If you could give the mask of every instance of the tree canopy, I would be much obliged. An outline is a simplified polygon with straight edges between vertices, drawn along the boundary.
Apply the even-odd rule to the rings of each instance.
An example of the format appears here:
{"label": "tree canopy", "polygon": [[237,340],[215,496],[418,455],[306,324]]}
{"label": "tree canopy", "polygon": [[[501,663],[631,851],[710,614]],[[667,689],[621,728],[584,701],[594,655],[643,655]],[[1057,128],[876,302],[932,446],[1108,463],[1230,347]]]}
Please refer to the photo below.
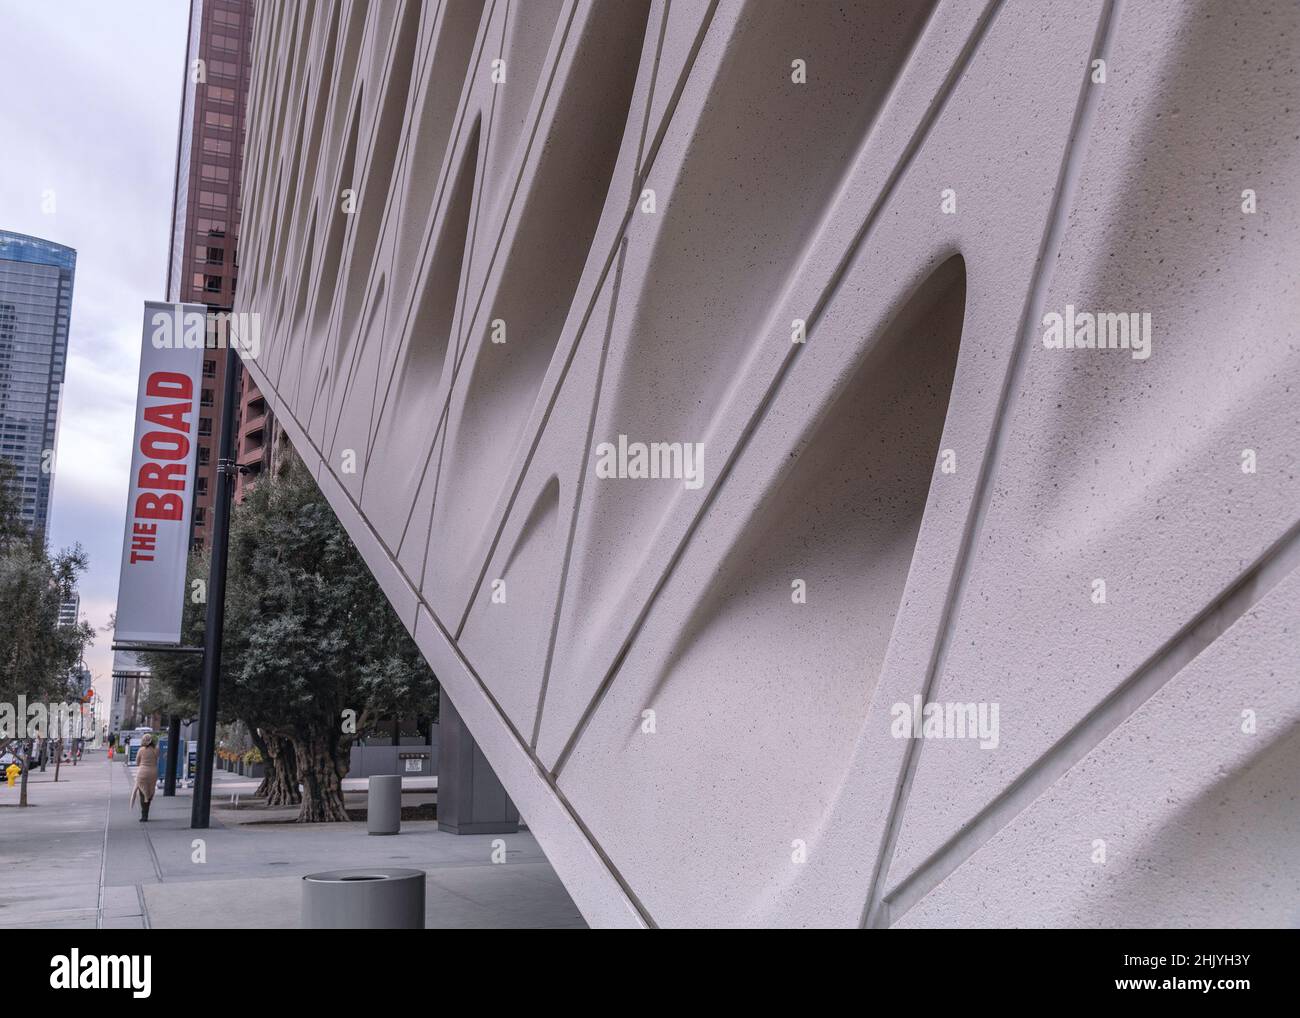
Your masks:
{"label": "tree canopy", "polygon": [[[27,718],[16,714],[21,696],[28,705],[75,702],[80,692],[72,670],[79,665],[85,647],[94,640],[93,628],[81,621],[60,626],[60,605],[74,593],[78,578],[88,565],[87,556],[79,544],[51,555],[46,552],[43,533],[29,533],[22,521],[14,485],[15,471],[12,463],[0,458],[0,703],[13,705],[18,731],[6,734],[11,738],[53,734],[47,731],[27,733]],[[28,770],[24,768],[19,804],[26,805]]]}
{"label": "tree canopy", "polygon": [[[228,564],[220,710],[224,719],[240,719],[265,742],[286,742],[292,746],[296,778],[303,785],[301,820],[345,820],[341,787],[353,734],[377,717],[436,714],[437,681],[302,462],[291,454],[277,475],[255,485],[233,514]],[[192,712],[201,666],[199,658],[154,654],[148,661],[177,708]],[[187,603],[186,641],[201,642],[205,604]],[[196,556],[191,563],[191,580],[207,580],[207,558]]]}
{"label": "tree canopy", "polygon": [[63,701],[76,693],[70,672],[79,664],[85,646],[93,642],[94,632],[86,623],[59,626],[60,605],[74,592],[78,578],[87,566],[87,556],[79,545],[50,555],[45,552],[43,535],[29,533],[22,522],[14,489],[14,468],[12,462],[0,458],[0,702],[15,703],[20,694],[33,701]]}

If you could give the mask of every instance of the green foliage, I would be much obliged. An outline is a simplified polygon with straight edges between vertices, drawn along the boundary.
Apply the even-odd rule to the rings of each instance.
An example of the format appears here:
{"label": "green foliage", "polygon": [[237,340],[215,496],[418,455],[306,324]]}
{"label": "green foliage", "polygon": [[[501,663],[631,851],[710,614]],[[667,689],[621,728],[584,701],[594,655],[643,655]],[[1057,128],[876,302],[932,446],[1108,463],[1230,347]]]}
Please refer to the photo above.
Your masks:
{"label": "green foliage", "polygon": [[430,714],[438,693],[435,679],[338,520],[302,463],[294,457],[274,482],[256,485],[235,514],[229,563],[225,654],[229,655],[230,696],[247,721],[307,738],[339,729],[345,708],[364,715]]}
{"label": "green foliage", "polygon": [[[142,703],[142,711],[146,716],[156,712],[165,716],[178,715],[183,718],[197,718],[202,664],[202,654],[148,653],[140,656],[151,672],[149,688]],[[181,644],[188,646],[202,646],[205,621],[206,603],[193,601],[192,593],[196,579],[206,588],[210,565],[210,555],[205,551],[191,554],[187,568],[186,594],[182,617]],[[225,717],[229,717],[230,706],[224,701],[221,705]]]}
{"label": "green foliage", "polygon": [[94,640],[93,628],[84,623],[61,627],[58,623],[60,603],[74,591],[77,579],[87,566],[87,557],[79,545],[48,556],[40,536],[26,534],[12,492],[13,465],[0,458],[0,701],[15,703],[20,693],[29,699],[58,702],[72,699],[77,692],[70,671],[79,664],[84,648]]}
{"label": "green foliage", "polygon": [[[338,819],[343,809],[337,780],[345,768],[351,735],[342,731],[343,711],[355,711],[358,732],[374,717],[437,716],[438,687],[436,679],[304,465],[291,453],[282,471],[254,486],[233,514],[228,564],[220,698],[221,721],[240,720],[267,739],[290,739],[298,753],[297,771],[306,789],[302,819]],[[147,654],[157,709],[195,717],[202,663],[199,655]],[[184,644],[202,645],[207,605],[187,598],[182,634]],[[191,558],[187,591],[210,574],[207,554]]]}

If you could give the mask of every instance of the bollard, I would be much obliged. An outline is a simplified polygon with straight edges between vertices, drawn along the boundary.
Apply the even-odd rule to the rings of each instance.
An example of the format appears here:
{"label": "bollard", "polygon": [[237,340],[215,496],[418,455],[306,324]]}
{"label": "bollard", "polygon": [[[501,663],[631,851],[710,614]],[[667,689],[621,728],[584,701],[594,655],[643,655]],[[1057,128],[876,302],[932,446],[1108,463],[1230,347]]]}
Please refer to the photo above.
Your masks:
{"label": "bollard", "polygon": [[367,815],[368,835],[391,835],[400,833],[401,813],[401,777],[397,775],[371,775],[368,780]]}
{"label": "bollard", "polygon": [[425,929],[425,872],[421,870],[380,868],[331,871],[307,875],[303,879],[302,927],[306,929]]}

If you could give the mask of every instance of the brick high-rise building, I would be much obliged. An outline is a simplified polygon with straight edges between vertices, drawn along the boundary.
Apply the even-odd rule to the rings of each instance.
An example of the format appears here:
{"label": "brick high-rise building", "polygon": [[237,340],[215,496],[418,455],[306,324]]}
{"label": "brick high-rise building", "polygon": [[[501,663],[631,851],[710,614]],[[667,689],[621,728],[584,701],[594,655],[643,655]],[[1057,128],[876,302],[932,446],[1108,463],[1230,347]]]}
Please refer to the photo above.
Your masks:
{"label": "brick high-rise building", "polygon": [[[214,311],[230,311],[237,287],[241,165],[243,160],[245,111],[250,77],[250,46],[255,5],[252,0],[192,0],[178,143],[167,294],[170,301],[207,304]],[[213,349],[205,355],[199,425],[198,476],[193,517],[192,544],[199,548],[209,541],[224,388],[225,350]],[[235,456],[250,478],[263,467],[262,438],[270,433],[269,415],[256,413],[260,396],[247,373],[243,374],[238,412],[252,409],[254,429],[242,428]],[[241,495],[246,475],[240,475],[237,490]]]}
{"label": "brick high-rise building", "polygon": [[241,376],[241,391],[235,457],[239,472],[236,476],[234,498],[236,502],[241,501],[248,488],[264,471],[269,472],[272,466],[272,453],[281,434],[264,396],[250,373],[244,371]]}

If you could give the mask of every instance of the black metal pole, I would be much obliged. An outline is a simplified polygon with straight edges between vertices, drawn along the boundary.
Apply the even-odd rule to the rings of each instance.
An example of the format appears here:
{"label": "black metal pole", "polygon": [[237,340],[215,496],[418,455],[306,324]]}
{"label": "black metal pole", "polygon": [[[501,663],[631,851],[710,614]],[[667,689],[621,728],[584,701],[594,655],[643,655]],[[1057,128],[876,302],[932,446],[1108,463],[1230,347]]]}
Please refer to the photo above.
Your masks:
{"label": "black metal pole", "polygon": [[163,792],[163,797],[174,797],[175,793],[179,756],[180,728],[181,718],[176,714],[171,714],[168,731],[168,753]]}
{"label": "black metal pole", "polygon": [[221,412],[221,428],[214,497],[211,561],[204,645],[196,777],[192,802],[191,829],[205,829],[209,826],[223,629],[229,518],[235,468],[233,447],[237,392],[236,381],[239,363],[234,347],[228,343],[226,348],[224,394]]}

